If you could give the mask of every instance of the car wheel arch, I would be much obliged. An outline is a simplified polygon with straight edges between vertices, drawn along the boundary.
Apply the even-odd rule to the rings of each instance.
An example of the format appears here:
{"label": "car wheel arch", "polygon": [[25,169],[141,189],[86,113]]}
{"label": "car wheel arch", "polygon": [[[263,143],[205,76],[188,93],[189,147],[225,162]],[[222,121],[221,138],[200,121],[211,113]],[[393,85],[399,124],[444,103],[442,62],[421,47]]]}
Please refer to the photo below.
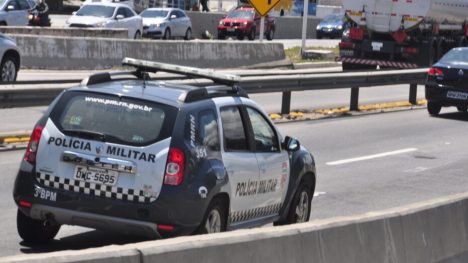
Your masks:
{"label": "car wheel arch", "polygon": [[17,68],[18,71],[19,69],[21,60],[19,52],[15,50],[11,49],[5,52],[2,59],[6,57],[11,57],[15,60],[15,64]]}

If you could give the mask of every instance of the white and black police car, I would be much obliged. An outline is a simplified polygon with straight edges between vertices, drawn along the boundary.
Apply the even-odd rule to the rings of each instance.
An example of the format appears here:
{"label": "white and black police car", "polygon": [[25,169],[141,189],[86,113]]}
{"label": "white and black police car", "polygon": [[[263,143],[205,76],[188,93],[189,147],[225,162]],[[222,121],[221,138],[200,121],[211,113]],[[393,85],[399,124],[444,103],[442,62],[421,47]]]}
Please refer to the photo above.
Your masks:
{"label": "white and black police car", "polygon": [[[152,238],[203,233],[220,232],[233,229],[258,226],[272,222],[277,225],[308,221],[316,182],[316,172],[313,156],[292,137],[283,138],[267,116],[254,101],[250,100],[242,89],[233,85],[240,77],[218,74],[204,70],[126,58],[123,64],[135,67],[133,79],[119,74],[99,73],[84,80],[81,85],[64,91],[52,103],[35,127],[15,182],[13,197],[18,207],[17,226],[19,234],[24,241],[31,243],[46,242],[53,239],[62,225],[75,225],[147,236]],[[149,73],[161,70],[208,78],[221,85],[201,87],[178,85],[148,80]]]}

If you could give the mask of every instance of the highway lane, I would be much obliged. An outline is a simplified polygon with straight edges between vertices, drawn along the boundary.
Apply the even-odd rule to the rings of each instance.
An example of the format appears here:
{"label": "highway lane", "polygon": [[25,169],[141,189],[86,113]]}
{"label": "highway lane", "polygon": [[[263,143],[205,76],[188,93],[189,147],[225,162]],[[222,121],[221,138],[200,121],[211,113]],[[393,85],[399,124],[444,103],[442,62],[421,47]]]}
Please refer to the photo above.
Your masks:
{"label": "highway lane", "polygon": [[[414,110],[314,121],[279,124],[282,135],[292,135],[298,137],[302,144],[314,153],[317,164],[318,178],[316,192],[322,194],[314,198],[311,216],[312,221],[331,217],[357,215],[379,210],[401,206],[452,194],[466,192],[468,185],[466,174],[468,167],[468,154],[466,150],[468,139],[465,135],[468,124],[468,115],[446,110],[440,118],[429,117],[425,110]],[[11,195],[11,189],[19,160],[22,155],[22,151],[0,152],[0,166],[3,172],[3,182],[0,186],[0,208],[3,213],[0,217],[3,223],[0,227],[3,237],[0,249],[0,256],[37,252],[94,247],[109,244],[120,244],[143,240],[136,237],[129,237],[74,227],[66,227],[60,232],[57,240],[50,246],[37,249],[32,249],[21,243],[15,228],[15,208]]]}

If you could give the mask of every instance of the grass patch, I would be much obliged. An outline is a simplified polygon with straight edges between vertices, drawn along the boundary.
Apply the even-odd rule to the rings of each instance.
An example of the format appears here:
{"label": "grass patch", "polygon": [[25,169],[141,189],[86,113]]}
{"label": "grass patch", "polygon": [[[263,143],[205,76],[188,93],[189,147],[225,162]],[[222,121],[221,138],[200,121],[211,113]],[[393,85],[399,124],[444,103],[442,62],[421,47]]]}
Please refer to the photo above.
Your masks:
{"label": "grass patch", "polygon": [[[292,63],[316,62],[326,62],[335,61],[333,60],[327,59],[329,60],[317,59],[303,59],[301,55],[301,48],[299,47],[294,47],[285,50],[286,57],[288,57]],[[306,50],[310,49],[317,50],[329,50],[334,52],[337,57],[339,53],[339,49],[338,46],[334,48],[316,47],[306,47]]]}

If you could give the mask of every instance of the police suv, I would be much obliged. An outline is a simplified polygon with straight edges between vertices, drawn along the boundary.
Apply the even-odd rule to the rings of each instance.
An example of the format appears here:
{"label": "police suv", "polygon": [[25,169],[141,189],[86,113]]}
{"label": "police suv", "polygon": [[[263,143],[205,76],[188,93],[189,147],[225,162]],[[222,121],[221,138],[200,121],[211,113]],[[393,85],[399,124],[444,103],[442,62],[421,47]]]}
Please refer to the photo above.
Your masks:
{"label": "police suv", "polygon": [[[55,237],[61,225],[76,225],[131,234],[145,235],[153,238],[198,233],[211,233],[246,227],[253,227],[273,222],[277,225],[308,221],[316,182],[315,164],[312,155],[293,138],[283,138],[262,109],[234,84],[240,80],[237,76],[219,74],[199,69],[125,58],[123,64],[135,67],[132,78],[123,78],[122,74],[97,73],[84,80],[81,85],[64,91],[53,101],[44,115],[36,124],[15,182],[14,199],[18,206],[17,225],[19,234],[24,241],[32,243],[50,241]],[[178,85],[148,80],[149,73],[158,71],[176,72],[194,77],[204,77],[225,85],[199,87]]]}

